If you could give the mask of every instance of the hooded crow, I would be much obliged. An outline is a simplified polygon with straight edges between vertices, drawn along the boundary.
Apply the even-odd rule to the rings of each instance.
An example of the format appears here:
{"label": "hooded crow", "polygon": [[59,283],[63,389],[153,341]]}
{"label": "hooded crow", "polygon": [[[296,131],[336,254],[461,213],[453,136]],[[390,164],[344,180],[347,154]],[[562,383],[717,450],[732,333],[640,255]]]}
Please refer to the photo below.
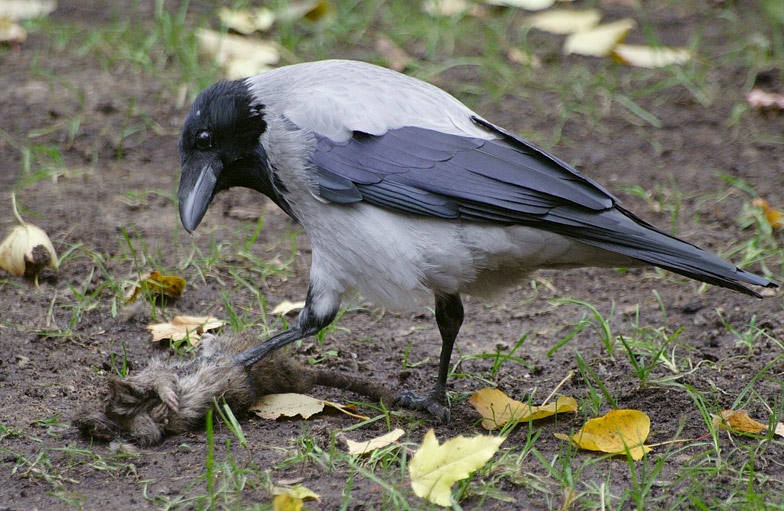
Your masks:
{"label": "hooded crow", "polygon": [[244,80],[219,82],[199,94],[184,124],[179,144],[182,172],[178,193],[180,218],[187,232],[197,228],[215,194],[238,185],[264,193],[303,227],[312,244],[312,263],[306,302],[293,327],[238,355],[236,361],[249,367],[273,350],[320,331],[334,320],[344,294],[358,292],[377,305],[408,310],[433,296],[442,345],[437,383],[428,393],[402,392],[396,401],[410,408],[428,411],[443,421],[449,421],[446,384],[453,346],[464,317],[461,294],[487,297],[519,282],[536,269],[653,265],[702,281],[754,296],[760,295],[745,285],[776,287],[775,283],[741,269],[708,252],[657,229],[623,208],[612,194],[568,164],[479,116],[446,92],[430,84],[390,70],[357,61],[333,60],[285,66]]}

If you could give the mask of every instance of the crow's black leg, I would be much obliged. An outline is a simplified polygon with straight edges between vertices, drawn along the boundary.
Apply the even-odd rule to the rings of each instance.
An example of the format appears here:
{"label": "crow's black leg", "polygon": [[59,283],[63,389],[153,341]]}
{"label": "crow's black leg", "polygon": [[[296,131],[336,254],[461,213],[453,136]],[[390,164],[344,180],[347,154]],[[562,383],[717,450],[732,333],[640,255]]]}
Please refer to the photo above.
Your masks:
{"label": "crow's black leg", "polygon": [[403,391],[397,396],[396,403],[411,409],[426,410],[443,422],[448,422],[450,418],[450,411],[446,395],[446,384],[453,347],[464,318],[463,306],[459,294],[435,295],[435,312],[437,324],[442,338],[442,346],[440,356],[438,378],[436,384],[429,392],[421,393],[410,391]]}
{"label": "crow's black leg", "polygon": [[337,313],[340,301],[338,296],[323,296],[313,292],[314,286],[312,282],[308,290],[305,305],[299,315],[296,324],[288,330],[284,331],[257,345],[235,356],[234,361],[244,367],[250,367],[272,352],[290,343],[316,334],[331,323],[334,319]]}

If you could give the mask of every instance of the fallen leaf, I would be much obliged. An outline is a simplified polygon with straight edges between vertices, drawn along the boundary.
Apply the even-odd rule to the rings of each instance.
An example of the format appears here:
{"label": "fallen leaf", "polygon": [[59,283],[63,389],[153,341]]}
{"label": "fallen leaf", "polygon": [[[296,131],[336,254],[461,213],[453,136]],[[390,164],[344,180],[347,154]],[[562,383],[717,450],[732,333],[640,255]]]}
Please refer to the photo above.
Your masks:
{"label": "fallen leaf", "polygon": [[388,433],[363,442],[346,439],[345,440],[347,447],[348,453],[352,455],[362,455],[367,454],[373,451],[387,446],[395,442],[405,434],[405,430],[398,428]]}
{"label": "fallen leaf", "polygon": [[777,423],[774,430],[774,434],[779,436],[784,437],[784,423],[780,422],[778,423]]}
{"label": "fallen leaf", "polygon": [[389,38],[381,36],[376,39],[375,48],[376,50],[386,63],[387,67],[396,71],[401,72],[405,70],[409,62],[414,59],[402,48]]}
{"label": "fallen leaf", "polygon": [[126,292],[125,301],[125,305],[135,302],[141,292],[146,292],[158,296],[163,295],[175,298],[180,297],[185,289],[186,283],[185,279],[176,275],[164,275],[155,270],[153,270],[141,276],[135,284]]}
{"label": "fallen leaf", "polygon": [[752,89],[746,96],[746,100],[750,106],[757,109],[764,110],[784,110],[784,94],[773,93],[764,91],[760,89]]}
{"label": "fallen leaf", "polygon": [[27,32],[20,24],[9,19],[8,18],[0,17],[0,42],[13,43],[21,43],[25,41],[27,37]]}
{"label": "fallen leaf", "polygon": [[24,20],[47,15],[54,11],[57,5],[56,1],[52,0],[2,0],[0,3],[0,18],[5,18],[14,21]]}
{"label": "fallen leaf", "polygon": [[681,64],[685,63],[691,59],[692,55],[690,50],[686,48],[658,47],[642,45],[636,45],[618,44],[611,50],[611,56],[618,62],[627,65],[644,68],[657,68],[675,64]]}
{"label": "fallen leaf", "polygon": [[487,4],[496,6],[511,7],[534,11],[546,9],[555,4],[555,0],[484,0]]}
{"label": "fallen leaf", "polygon": [[426,0],[422,5],[422,9],[428,14],[432,16],[440,16],[447,17],[452,16],[466,12],[470,6],[469,2],[466,0]]}
{"label": "fallen leaf", "polygon": [[310,21],[317,21],[330,13],[334,9],[330,2],[322,0],[304,0],[300,1],[289,2],[287,7],[277,12],[277,17],[283,20],[292,21],[302,19],[306,19]]}
{"label": "fallen leaf", "polygon": [[650,451],[651,447],[644,445],[650,431],[650,418],[642,412],[628,409],[614,410],[601,417],[588,420],[580,431],[570,436],[556,432],[555,436],[560,439],[570,441],[582,449],[600,451],[613,454],[624,454],[627,450],[634,461],[640,460],[644,454]]}
{"label": "fallen leaf", "polygon": [[151,324],[146,327],[152,334],[152,342],[156,342],[167,339],[177,342],[187,339],[191,345],[195,345],[204,333],[208,331],[218,329],[226,323],[211,316],[191,316],[179,315],[174,317],[171,321],[164,323]]}
{"label": "fallen leaf", "polygon": [[303,501],[300,499],[286,493],[280,493],[282,494],[275,495],[273,499],[273,511],[301,511],[303,508]]}
{"label": "fallen leaf", "polygon": [[782,211],[772,207],[765,199],[759,198],[755,198],[752,202],[752,206],[762,209],[765,215],[767,221],[774,230],[780,228],[784,225],[782,222]]}
{"label": "fallen leaf", "polygon": [[59,265],[57,254],[46,232],[41,228],[26,222],[19,216],[14,193],[11,197],[13,214],[20,225],[15,226],[0,244],[0,268],[13,275],[34,278],[37,286],[37,275],[45,267],[51,267],[56,270]]}
{"label": "fallen leaf", "polygon": [[614,22],[599,25],[589,30],[570,34],[565,40],[563,50],[567,54],[577,54],[591,56],[604,57],[610,55],[612,49],[624,39],[630,30],[636,26],[635,20],[625,18]]}
{"label": "fallen leaf", "polygon": [[353,413],[351,407],[301,394],[295,393],[284,393],[280,394],[271,394],[263,396],[252,405],[248,410],[263,418],[273,420],[283,417],[294,417],[298,415],[305,419],[323,411],[325,406],[332,407],[343,413],[361,420],[369,420],[368,417]]}
{"label": "fallen leaf", "polygon": [[768,426],[753,419],[743,410],[739,411],[729,409],[721,411],[721,416],[713,416],[713,423],[714,427],[743,432],[757,434],[768,430]]}
{"label": "fallen leaf", "polygon": [[271,312],[271,314],[276,315],[287,315],[292,312],[300,310],[305,307],[305,302],[303,301],[292,302],[288,300],[284,300],[275,307]]}
{"label": "fallen leaf", "polygon": [[537,56],[531,53],[523,51],[516,47],[510,47],[507,52],[507,58],[512,62],[522,65],[529,66],[534,69],[538,69],[541,68],[541,61]]}
{"label": "fallen leaf", "polygon": [[231,79],[238,79],[254,75],[269,69],[281,59],[277,46],[270,42],[232,34],[224,34],[208,29],[198,29],[196,34],[201,52],[214,58],[216,63],[224,69],[227,77]]}
{"label": "fallen leaf", "polygon": [[312,490],[300,484],[296,484],[292,486],[273,486],[270,492],[274,495],[289,495],[302,501],[308,501],[313,500],[320,501],[320,496]]}
{"label": "fallen leaf", "polygon": [[525,25],[544,31],[556,34],[568,34],[590,30],[597,26],[601,18],[601,13],[596,9],[574,10],[558,9],[554,9],[528,16],[524,22]]}
{"label": "fallen leaf", "polygon": [[217,12],[218,17],[223,25],[232,30],[247,35],[257,31],[266,31],[271,27],[275,19],[275,15],[270,9],[263,7],[248,9],[232,9],[225,7],[220,7]]}
{"label": "fallen leaf", "polygon": [[412,489],[416,495],[440,506],[449,506],[451,502],[451,487],[454,482],[466,478],[472,473],[486,464],[499,448],[505,437],[479,435],[469,438],[461,436],[451,439],[440,446],[432,428],[426,434],[420,447],[413,456],[409,464],[409,471]]}
{"label": "fallen leaf", "polygon": [[491,388],[485,388],[473,393],[469,401],[483,418],[482,425],[485,429],[493,430],[512,422],[526,422],[543,418],[559,413],[568,412],[575,412],[578,404],[574,398],[559,395],[555,401],[541,406],[533,406],[510,398],[500,390]]}

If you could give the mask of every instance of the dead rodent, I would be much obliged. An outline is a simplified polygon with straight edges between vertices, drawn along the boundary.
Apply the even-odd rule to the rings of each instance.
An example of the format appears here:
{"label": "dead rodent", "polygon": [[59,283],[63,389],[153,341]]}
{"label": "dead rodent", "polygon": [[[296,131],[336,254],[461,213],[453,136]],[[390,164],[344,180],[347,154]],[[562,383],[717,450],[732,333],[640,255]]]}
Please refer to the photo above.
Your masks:
{"label": "dead rodent", "polygon": [[121,436],[141,445],[152,445],[161,441],[165,435],[197,430],[202,427],[207,410],[213,405],[213,398],[225,399],[235,413],[242,414],[262,395],[291,392],[303,393],[318,385],[344,389],[361,394],[372,400],[391,403],[393,396],[389,390],[346,375],[307,367],[281,352],[276,352],[249,368],[237,364],[232,357],[258,342],[253,336],[239,334],[216,337],[205,335],[201,341],[198,356],[187,360],[153,358],[145,369],[124,378],[108,377],[108,393],[100,409],[90,408],[79,411],[73,422],[85,436],[107,441]]}

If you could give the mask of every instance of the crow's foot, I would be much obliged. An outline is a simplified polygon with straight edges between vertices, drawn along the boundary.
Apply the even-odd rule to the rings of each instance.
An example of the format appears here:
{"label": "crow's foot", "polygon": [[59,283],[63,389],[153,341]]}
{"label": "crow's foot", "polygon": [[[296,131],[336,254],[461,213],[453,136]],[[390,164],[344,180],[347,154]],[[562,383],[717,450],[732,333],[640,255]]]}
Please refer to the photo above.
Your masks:
{"label": "crow's foot", "polygon": [[408,390],[402,392],[397,395],[394,404],[415,410],[425,410],[438,419],[443,423],[448,423],[450,420],[450,409],[447,403],[446,392],[444,388],[438,385],[431,390],[424,393],[420,393]]}

